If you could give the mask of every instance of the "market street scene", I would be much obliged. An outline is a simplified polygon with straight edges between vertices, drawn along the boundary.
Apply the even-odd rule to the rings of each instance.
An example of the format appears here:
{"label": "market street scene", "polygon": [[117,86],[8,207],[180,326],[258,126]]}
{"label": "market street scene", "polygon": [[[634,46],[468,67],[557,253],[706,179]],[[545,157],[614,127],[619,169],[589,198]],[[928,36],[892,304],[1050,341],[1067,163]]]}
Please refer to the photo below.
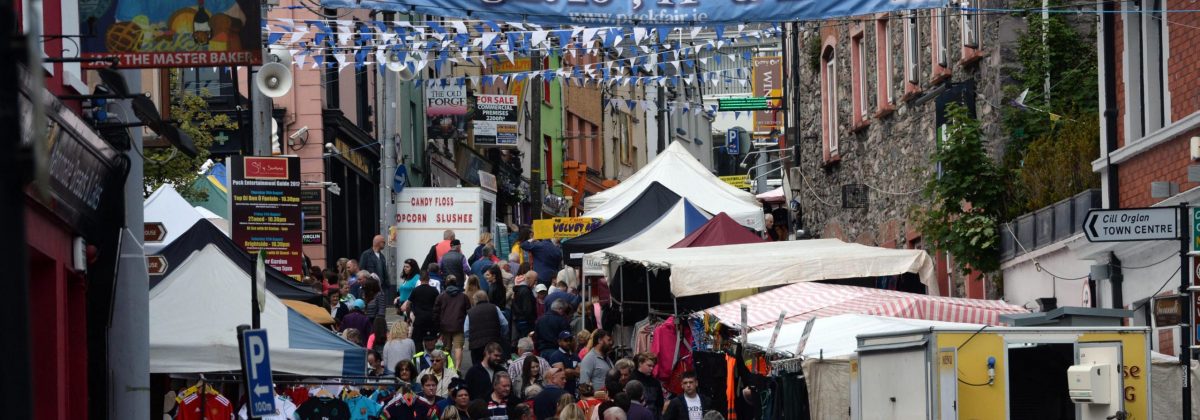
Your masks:
{"label": "market street scene", "polygon": [[1200,72],[1200,7],[1182,0],[0,0],[0,214],[7,300],[0,308],[0,418],[19,420],[893,420],[1120,420],[1200,418]]}

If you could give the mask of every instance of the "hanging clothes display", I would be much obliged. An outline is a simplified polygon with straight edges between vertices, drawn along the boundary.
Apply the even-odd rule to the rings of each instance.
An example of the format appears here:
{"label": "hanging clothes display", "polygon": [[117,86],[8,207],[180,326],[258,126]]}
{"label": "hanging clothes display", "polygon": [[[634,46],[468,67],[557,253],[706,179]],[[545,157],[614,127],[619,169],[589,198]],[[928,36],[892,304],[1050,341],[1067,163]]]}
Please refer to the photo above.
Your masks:
{"label": "hanging clothes display", "polygon": [[232,403],[209,385],[203,385],[203,391],[199,390],[202,386],[198,385],[187,389],[176,397],[178,407],[175,420],[227,419],[231,419],[233,415]]}
{"label": "hanging clothes display", "polygon": [[727,416],[727,410],[730,404],[727,391],[729,384],[728,380],[729,370],[726,360],[726,355],[722,353],[701,351],[692,354],[695,369],[698,379],[698,393],[710,398],[714,409],[723,411],[722,415]]}
{"label": "hanging clothes display", "polygon": [[[275,405],[276,413],[273,415],[258,417],[263,420],[292,420],[295,411],[297,407],[287,395],[279,394],[275,394]],[[245,420],[249,418],[247,406],[243,405],[238,413],[238,418]]]}
{"label": "hanging clothes display", "polygon": [[296,420],[351,420],[351,410],[347,403],[339,399],[328,396],[320,396],[311,398],[297,408],[295,414]]}
{"label": "hanging clothes display", "polygon": [[671,316],[663,323],[654,329],[653,335],[657,338],[651,345],[651,351],[658,357],[659,363],[655,366],[654,376],[664,383],[668,383],[675,366],[672,362],[676,364],[690,354],[693,340],[690,328],[679,328],[676,316]]}

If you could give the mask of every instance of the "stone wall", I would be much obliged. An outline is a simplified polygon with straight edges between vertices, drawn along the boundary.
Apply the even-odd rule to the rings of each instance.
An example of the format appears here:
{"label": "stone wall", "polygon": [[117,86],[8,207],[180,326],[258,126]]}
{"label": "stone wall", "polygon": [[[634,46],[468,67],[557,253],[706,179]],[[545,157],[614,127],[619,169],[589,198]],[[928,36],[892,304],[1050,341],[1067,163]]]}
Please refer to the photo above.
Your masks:
{"label": "stone wall", "polygon": [[[929,158],[935,147],[935,121],[936,107],[932,49],[933,15],[943,10],[918,11],[920,90],[905,96],[903,14],[880,15],[839,21],[827,21],[818,26],[801,27],[795,50],[799,54],[789,75],[798,80],[791,116],[800,145],[799,163],[791,173],[791,187],[799,202],[803,227],[813,235],[876,246],[904,248],[912,245],[921,246],[920,235],[911,215],[929,205],[920,192],[933,166]],[[1012,81],[1005,75],[1014,61],[1015,34],[1023,29],[1023,22],[1005,15],[980,15],[980,59],[963,61],[960,11],[949,9],[948,82],[975,81],[975,109],[993,154],[998,154],[1006,138],[1001,127],[999,108],[1003,85]],[[817,45],[822,45],[833,38],[838,84],[839,160],[826,163],[823,157],[820,64]],[[891,40],[893,112],[882,112],[876,91],[878,83],[876,60],[876,21],[886,17]],[[865,59],[868,119],[854,128],[852,113],[851,34],[862,24],[862,46],[865,50]],[[866,184],[870,191],[868,208],[842,208],[842,186],[846,184]],[[965,296],[961,278],[951,296]]]}

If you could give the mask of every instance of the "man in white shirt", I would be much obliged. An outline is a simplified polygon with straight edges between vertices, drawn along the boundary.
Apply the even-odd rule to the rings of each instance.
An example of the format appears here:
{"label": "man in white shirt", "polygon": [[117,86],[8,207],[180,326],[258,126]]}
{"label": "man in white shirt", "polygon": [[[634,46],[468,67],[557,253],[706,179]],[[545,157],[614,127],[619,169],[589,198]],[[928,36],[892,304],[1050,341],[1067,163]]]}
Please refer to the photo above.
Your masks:
{"label": "man in white shirt", "polygon": [[711,409],[711,400],[706,396],[699,395],[697,391],[698,387],[698,379],[694,370],[683,373],[681,384],[684,392],[681,396],[671,399],[662,418],[664,420],[702,420],[704,412]]}

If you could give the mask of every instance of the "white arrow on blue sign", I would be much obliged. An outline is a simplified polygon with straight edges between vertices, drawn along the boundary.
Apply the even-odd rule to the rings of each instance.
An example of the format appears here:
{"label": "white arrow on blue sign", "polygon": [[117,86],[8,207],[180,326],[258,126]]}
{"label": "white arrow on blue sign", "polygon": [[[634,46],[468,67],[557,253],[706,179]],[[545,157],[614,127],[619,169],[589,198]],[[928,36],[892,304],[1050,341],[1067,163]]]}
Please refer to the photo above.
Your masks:
{"label": "white arrow on blue sign", "polygon": [[736,155],[740,154],[740,139],[738,130],[732,129],[727,130],[726,137],[726,148],[727,154],[732,155]]}
{"label": "white arrow on blue sign", "polygon": [[272,391],[273,385],[268,346],[267,332],[263,329],[253,329],[243,331],[243,340],[244,346],[243,357],[248,377],[249,397],[248,404],[251,417],[258,417],[276,415],[275,399]]}
{"label": "white arrow on blue sign", "polygon": [[1083,227],[1087,239],[1092,242],[1112,242],[1179,239],[1181,232],[1179,221],[1178,209],[1173,207],[1162,207],[1160,208],[1144,208],[1105,210],[1098,209],[1089,211]]}

